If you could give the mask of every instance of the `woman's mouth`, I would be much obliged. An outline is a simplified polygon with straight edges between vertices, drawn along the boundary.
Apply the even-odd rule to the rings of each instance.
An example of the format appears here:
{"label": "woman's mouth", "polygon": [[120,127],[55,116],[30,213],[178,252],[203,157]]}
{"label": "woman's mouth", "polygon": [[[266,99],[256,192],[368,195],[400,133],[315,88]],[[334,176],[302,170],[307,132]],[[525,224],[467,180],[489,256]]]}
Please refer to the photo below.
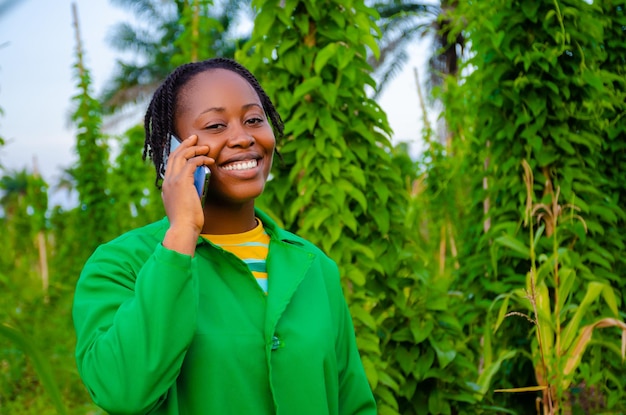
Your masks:
{"label": "woman's mouth", "polygon": [[256,168],[258,163],[256,159],[249,159],[251,160],[246,160],[230,163],[221,167],[221,169],[228,171],[241,171],[248,170]]}

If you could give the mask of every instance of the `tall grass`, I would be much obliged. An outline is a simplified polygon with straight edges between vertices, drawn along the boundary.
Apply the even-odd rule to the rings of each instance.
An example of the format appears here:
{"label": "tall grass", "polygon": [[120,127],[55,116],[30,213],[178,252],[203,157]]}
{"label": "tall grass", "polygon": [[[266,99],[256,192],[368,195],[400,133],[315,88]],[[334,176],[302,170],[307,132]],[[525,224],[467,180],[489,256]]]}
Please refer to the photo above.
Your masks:
{"label": "tall grass", "polygon": [[33,340],[15,328],[3,323],[0,326],[0,336],[6,338],[17,346],[25,353],[32,363],[42,385],[47,392],[56,410],[59,415],[68,415],[67,409],[63,403],[61,392],[50,366],[45,358],[35,344]]}

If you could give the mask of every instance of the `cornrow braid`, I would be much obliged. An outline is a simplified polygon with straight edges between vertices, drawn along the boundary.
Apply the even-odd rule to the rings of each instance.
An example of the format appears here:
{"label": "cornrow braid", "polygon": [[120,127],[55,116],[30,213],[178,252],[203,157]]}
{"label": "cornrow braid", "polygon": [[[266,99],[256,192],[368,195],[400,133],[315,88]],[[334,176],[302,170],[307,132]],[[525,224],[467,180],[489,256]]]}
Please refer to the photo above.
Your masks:
{"label": "cornrow braid", "polygon": [[178,103],[178,96],[181,89],[197,74],[215,69],[226,69],[238,74],[250,84],[256,92],[277,139],[283,138],[284,124],[274,105],[254,75],[247,69],[236,61],[226,58],[214,58],[202,61],[184,64],[175,69],[156,90],[147,108],[144,120],[145,140],[142,159],[150,158],[155,166],[156,176],[155,184],[160,190],[165,170],[165,161],[169,155],[170,141],[174,131],[174,117]]}

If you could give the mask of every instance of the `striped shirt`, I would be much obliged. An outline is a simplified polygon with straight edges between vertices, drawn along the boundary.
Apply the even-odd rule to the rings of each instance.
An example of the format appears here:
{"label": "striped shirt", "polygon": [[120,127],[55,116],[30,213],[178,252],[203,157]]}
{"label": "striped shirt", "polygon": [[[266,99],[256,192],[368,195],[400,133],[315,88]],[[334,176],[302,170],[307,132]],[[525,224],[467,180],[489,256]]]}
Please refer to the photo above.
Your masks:
{"label": "striped shirt", "polygon": [[262,222],[257,218],[258,225],[253,229],[244,233],[223,235],[216,235],[202,234],[201,236],[216,245],[233,254],[243,261],[248,267],[257,282],[267,295],[268,289],[266,262],[270,239],[269,235],[265,231]]}

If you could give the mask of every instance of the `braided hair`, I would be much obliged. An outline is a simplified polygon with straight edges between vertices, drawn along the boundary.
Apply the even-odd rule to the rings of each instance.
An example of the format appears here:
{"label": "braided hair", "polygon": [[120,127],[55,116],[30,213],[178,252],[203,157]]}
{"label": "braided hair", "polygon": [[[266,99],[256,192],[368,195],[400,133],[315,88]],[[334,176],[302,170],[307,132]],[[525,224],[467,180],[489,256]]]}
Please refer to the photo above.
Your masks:
{"label": "braided hair", "polygon": [[234,60],[225,58],[213,58],[203,61],[184,64],[175,69],[156,90],[147,109],[144,120],[145,136],[143,159],[150,158],[155,166],[156,174],[155,186],[160,189],[165,171],[165,161],[169,153],[171,138],[174,133],[174,117],[178,102],[180,90],[197,74],[215,69],[224,69],[229,70],[243,77],[253,88],[256,92],[276,137],[280,139],[283,135],[284,125],[274,105],[253,74],[243,66]]}

